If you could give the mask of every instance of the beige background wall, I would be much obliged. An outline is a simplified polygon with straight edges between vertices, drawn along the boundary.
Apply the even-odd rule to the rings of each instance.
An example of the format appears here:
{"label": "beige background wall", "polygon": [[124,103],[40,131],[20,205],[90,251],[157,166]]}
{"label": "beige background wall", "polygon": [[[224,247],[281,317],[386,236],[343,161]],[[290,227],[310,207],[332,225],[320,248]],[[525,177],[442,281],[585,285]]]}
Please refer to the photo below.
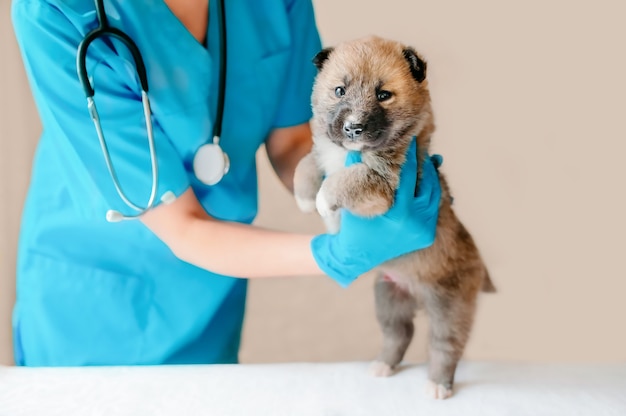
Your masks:
{"label": "beige background wall", "polygon": [[[626,272],[623,259],[626,246],[625,191],[626,168],[622,162],[626,149],[626,55],[624,51],[626,4],[622,0],[586,2],[527,0],[523,2],[478,1],[316,0],[318,23],[326,45],[372,33],[394,38],[413,45],[426,56],[438,128],[432,149],[444,155],[444,170],[454,191],[456,209],[480,245],[500,293],[482,297],[475,329],[466,352],[466,359],[596,362],[626,361]],[[374,318],[370,277],[363,278],[344,291],[325,277],[252,282],[241,357],[244,362],[366,360],[374,357],[381,340]],[[13,273],[17,225],[39,126],[22,70],[8,18],[9,0],[0,0],[0,190],[4,199],[0,207],[0,363],[10,363],[10,313],[14,290]],[[289,230],[322,231],[321,223],[314,217],[299,214],[291,199],[270,171],[266,160],[260,155],[262,193],[258,224]],[[426,321],[420,316],[417,337],[406,358],[417,362],[425,358]]]}
{"label": "beige background wall", "polygon": [[13,303],[15,286],[14,277],[15,257],[19,219],[29,177],[31,159],[40,129],[40,125],[23,70],[14,37],[9,14],[10,0],[0,0],[0,193],[3,197],[0,203],[0,363],[12,363],[11,341],[11,326],[10,315]]}

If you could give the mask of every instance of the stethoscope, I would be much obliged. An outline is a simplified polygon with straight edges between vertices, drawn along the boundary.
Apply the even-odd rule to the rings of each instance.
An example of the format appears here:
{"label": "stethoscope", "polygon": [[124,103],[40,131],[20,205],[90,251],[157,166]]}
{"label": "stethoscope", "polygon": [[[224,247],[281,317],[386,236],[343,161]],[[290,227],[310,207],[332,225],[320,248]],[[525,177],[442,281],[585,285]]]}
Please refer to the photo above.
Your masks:
{"label": "stethoscope", "polygon": [[[110,26],[104,8],[104,0],[95,0],[97,18],[99,23],[98,27],[87,34],[79,45],[77,55],[77,68],[78,76],[87,97],[88,109],[95,126],[98,137],[107,167],[117,192],[126,205],[139,213],[132,215],[123,215],[120,211],[108,210],[105,217],[110,223],[128,219],[135,219],[154,207],[158,185],[158,167],[154,140],[146,70],[140,51],[132,39],[122,31]],[[152,184],[150,196],[146,207],[142,208],[128,199],[122,189],[111,161],[111,157],[105,140],[94,98],[94,90],[89,82],[86,65],[86,56],[89,45],[96,39],[105,36],[112,36],[121,41],[129,50],[135,63],[137,73],[141,86],[141,96],[147,132],[152,174]],[[224,0],[218,0],[217,4],[220,36],[220,72],[216,120],[213,127],[213,138],[212,142],[201,145],[196,152],[193,161],[193,171],[199,181],[207,185],[216,185],[229,170],[230,166],[229,158],[219,145],[221,133],[225,95],[226,57],[226,34],[224,4]],[[176,198],[173,192],[167,191],[161,197],[162,203],[172,203]]]}

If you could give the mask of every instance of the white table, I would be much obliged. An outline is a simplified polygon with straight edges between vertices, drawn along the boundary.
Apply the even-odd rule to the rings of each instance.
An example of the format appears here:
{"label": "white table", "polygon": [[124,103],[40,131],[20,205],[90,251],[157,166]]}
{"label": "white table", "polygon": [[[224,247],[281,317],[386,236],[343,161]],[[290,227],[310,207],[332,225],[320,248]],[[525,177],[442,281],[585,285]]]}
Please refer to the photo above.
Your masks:
{"label": "white table", "polygon": [[429,400],[424,393],[426,365],[405,365],[395,376],[385,379],[372,378],[367,373],[368,363],[346,363],[309,364],[305,363],[143,367],[26,368],[0,367],[0,415],[74,416],[103,415],[192,415],[344,416],[401,416],[405,415],[506,416],[526,415],[531,416],[626,416],[626,363],[617,365],[551,365],[477,362],[462,362],[458,370],[455,396],[445,401]]}

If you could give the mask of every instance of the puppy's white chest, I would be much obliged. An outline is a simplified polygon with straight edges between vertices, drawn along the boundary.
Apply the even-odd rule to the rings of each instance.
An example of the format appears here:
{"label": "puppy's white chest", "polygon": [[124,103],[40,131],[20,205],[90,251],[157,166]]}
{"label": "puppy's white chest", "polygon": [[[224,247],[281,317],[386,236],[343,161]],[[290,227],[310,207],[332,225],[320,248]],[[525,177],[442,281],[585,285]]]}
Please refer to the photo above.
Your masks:
{"label": "puppy's white chest", "polygon": [[318,157],[317,159],[321,169],[328,176],[336,172],[344,167],[347,154],[347,150],[336,145],[326,138],[322,138],[315,141],[315,145],[317,148]]}

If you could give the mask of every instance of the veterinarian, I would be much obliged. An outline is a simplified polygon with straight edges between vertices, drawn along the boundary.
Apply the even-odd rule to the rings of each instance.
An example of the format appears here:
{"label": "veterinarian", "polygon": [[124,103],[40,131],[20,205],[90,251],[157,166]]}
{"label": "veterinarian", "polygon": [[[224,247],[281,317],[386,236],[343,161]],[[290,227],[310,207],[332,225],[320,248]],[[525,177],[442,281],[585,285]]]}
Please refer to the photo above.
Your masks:
{"label": "veterinarian", "polygon": [[[310,95],[316,69],[310,60],[322,48],[310,0],[226,1],[184,0],[13,0],[12,11],[14,29],[44,130],[37,147],[21,228],[17,274],[17,299],[13,316],[15,361],[17,365],[48,366],[219,363],[237,363],[248,278],[327,274],[344,287],[364,272],[391,258],[433,243],[435,229],[410,220],[422,208],[413,197],[416,176],[415,147],[409,153],[395,206],[386,215],[372,219],[356,218],[345,212],[346,224],[339,234],[311,236],[273,231],[251,225],[257,212],[257,178],[255,155],[262,143],[279,178],[291,190],[294,167],[311,146]],[[427,199],[436,200],[438,183],[424,184]]]}

